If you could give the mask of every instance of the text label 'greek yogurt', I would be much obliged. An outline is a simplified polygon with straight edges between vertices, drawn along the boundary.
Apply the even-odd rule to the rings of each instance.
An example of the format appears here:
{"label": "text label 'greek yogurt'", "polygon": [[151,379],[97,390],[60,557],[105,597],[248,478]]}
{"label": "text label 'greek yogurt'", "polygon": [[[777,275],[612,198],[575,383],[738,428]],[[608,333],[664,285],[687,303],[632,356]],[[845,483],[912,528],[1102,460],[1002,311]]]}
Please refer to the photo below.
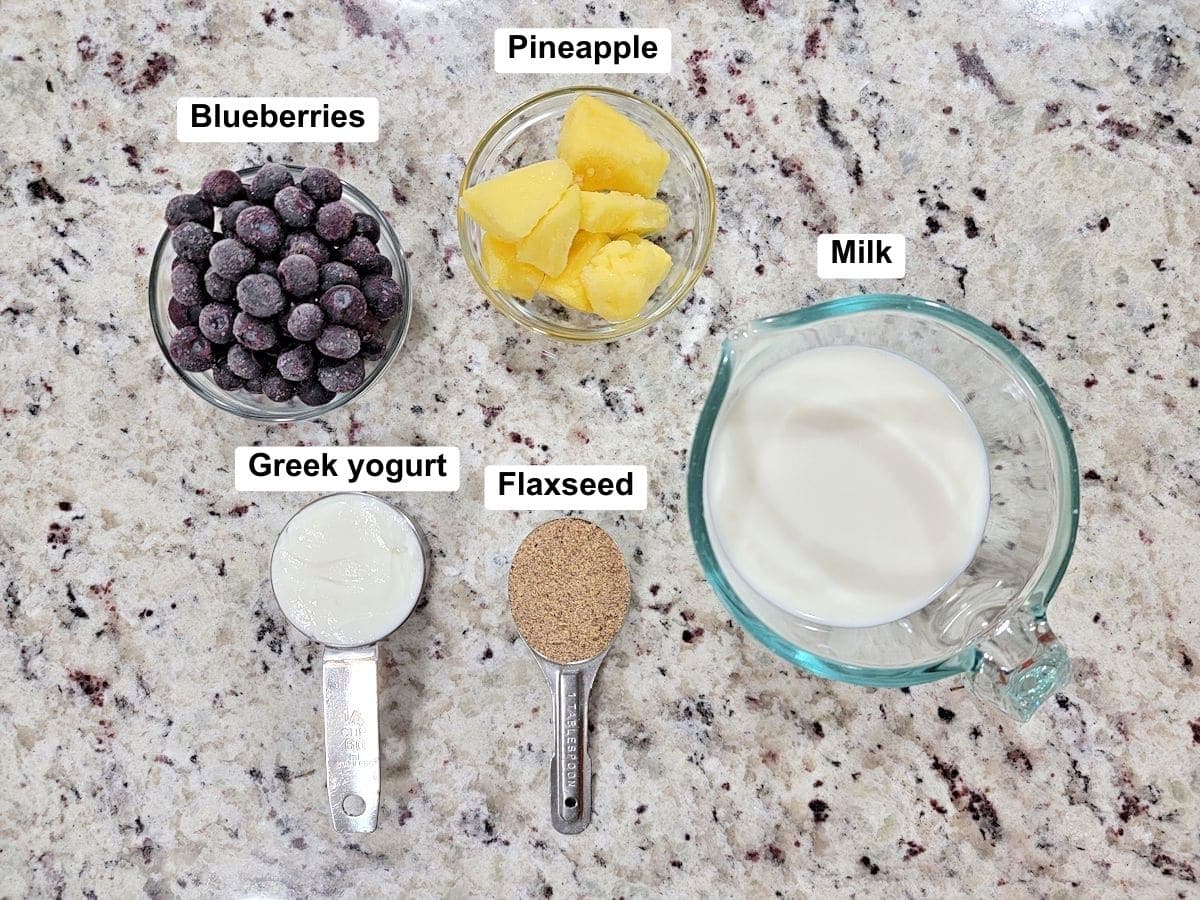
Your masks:
{"label": "text label 'greek yogurt'", "polygon": [[458,447],[273,447],[252,446],[235,448],[235,489],[239,491],[297,491],[326,492],[346,490],[381,492],[452,492],[458,490],[460,482],[460,453]]}
{"label": "text label 'greek yogurt'", "polygon": [[177,104],[177,137],[180,142],[376,142],[379,134],[379,103],[375,97],[181,97]]}
{"label": "text label 'greek yogurt'", "polygon": [[499,73],[548,73],[557,74],[610,73],[669,73],[671,69],[671,31],[665,28],[550,28],[546,29],[496,29],[494,41],[495,51],[495,70]]}
{"label": "text label 'greek yogurt'", "polygon": [[490,465],[485,468],[485,508],[495,510],[642,510],[647,506],[647,468],[641,465]]}
{"label": "text label 'greek yogurt'", "polygon": [[905,236],[898,234],[856,234],[827,234],[818,236],[817,247],[817,275],[823,279],[899,279],[905,277],[906,245]]}

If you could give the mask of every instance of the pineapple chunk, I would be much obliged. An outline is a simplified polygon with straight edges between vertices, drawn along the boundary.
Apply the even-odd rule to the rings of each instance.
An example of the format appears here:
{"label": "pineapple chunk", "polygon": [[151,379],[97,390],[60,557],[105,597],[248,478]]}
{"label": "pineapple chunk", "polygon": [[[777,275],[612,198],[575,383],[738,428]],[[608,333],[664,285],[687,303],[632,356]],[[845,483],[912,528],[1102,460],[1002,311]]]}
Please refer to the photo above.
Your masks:
{"label": "pineapple chunk", "polygon": [[629,234],[611,242],[592,258],[580,276],[589,305],[595,313],[610,321],[626,320],[638,314],[669,272],[672,262],[670,255],[662,248],[633,234]]}
{"label": "pineapple chunk", "polygon": [[581,208],[580,189],[573,184],[558,202],[539,222],[531,232],[516,245],[516,257],[521,261],[537,267],[547,275],[553,277],[561,274],[566,267],[571,245],[580,227]]}
{"label": "pineapple chunk", "polygon": [[561,160],[550,160],[523,167],[475,185],[463,193],[460,203],[464,211],[487,232],[506,242],[516,242],[528,235],[542,218],[561,198],[573,182],[573,175],[569,166]]}
{"label": "pineapple chunk", "polygon": [[541,291],[552,298],[565,305],[583,312],[591,312],[580,276],[585,267],[609,242],[608,236],[583,231],[579,231],[572,244],[565,269],[557,277],[545,279],[541,286]]}
{"label": "pineapple chunk", "polygon": [[667,205],[661,201],[621,192],[604,193],[585,191],[581,193],[581,211],[580,228],[593,232],[617,235],[629,232],[644,235],[662,230],[668,224],[669,212]]}
{"label": "pineapple chunk", "polygon": [[529,300],[537,293],[545,277],[542,271],[519,260],[515,245],[504,242],[489,234],[485,234],[482,241],[481,254],[483,268],[489,284],[497,290],[509,293],[523,300]]}
{"label": "pineapple chunk", "polygon": [[583,95],[568,108],[557,145],[558,156],[567,162],[586,191],[613,190],[653,197],[669,162],[668,152],[648,136],[642,128],[604,102],[589,95]]}

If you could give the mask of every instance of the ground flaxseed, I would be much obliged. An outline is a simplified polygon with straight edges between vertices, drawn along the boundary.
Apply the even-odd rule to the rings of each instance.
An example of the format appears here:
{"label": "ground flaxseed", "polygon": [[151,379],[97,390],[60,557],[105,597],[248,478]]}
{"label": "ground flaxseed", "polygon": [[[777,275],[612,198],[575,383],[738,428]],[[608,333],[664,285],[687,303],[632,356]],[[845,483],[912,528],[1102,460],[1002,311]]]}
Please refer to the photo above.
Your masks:
{"label": "ground flaxseed", "polygon": [[528,535],[517,550],[509,573],[509,599],[511,611],[519,632],[532,649],[548,659],[561,664],[580,662],[596,657],[612,642],[624,619],[631,596],[630,576],[621,552],[604,529],[579,518],[559,518],[540,525]]}

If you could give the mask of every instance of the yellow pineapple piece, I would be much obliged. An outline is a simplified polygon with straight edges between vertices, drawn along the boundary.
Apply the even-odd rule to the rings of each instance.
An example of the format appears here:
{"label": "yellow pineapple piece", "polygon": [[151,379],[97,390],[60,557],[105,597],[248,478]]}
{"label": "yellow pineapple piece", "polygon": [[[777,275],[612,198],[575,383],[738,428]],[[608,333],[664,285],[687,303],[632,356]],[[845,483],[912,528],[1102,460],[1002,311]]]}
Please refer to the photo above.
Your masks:
{"label": "yellow pineapple piece", "polygon": [[669,162],[668,152],[647,135],[641,127],[596,97],[583,95],[573,103],[566,112],[557,147],[557,155],[567,162],[585,191],[613,190],[653,197]]}
{"label": "yellow pineapple piece", "polygon": [[537,293],[545,277],[541,270],[518,259],[516,246],[502,241],[490,234],[485,234],[482,241],[481,254],[482,265],[489,284],[497,290],[509,293],[523,300],[529,300]]}
{"label": "yellow pineapple piece", "polygon": [[623,321],[638,314],[669,272],[672,262],[670,255],[662,248],[632,233],[611,242],[595,255],[583,270],[580,276],[587,300],[593,312],[610,321]]}
{"label": "yellow pineapple piece", "polygon": [[562,197],[573,182],[573,174],[569,166],[561,160],[549,160],[523,167],[472,186],[462,194],[460,203],[464,211],[487,232],[504,241],[514,243],[529,234],[543,217]]}
{"label": "yellow pineapple piece", "polygon": [[580,227],[581,212],[580,189],[573,184],[553,208],[543,217],[529,234],[516,244],[517,259],[536,267],[552,278],[562,273],[566,266],[571,245]]}
{"label": "yellow pineapple piece", "polygon": [[541,292],[563,304],[583,312],[591,312],[580,276],[585,267],[609,242],[609,238],[605,235],[579,231],[572,244],[565,269],[555,278],[546,278],[541,285]]}
{"label": "yellow pineapple piece", "polygon": [[665,203],[638,195],[615,191],[606,193],[583,191],[581,195],[581,211],[580,228],[588,231],[616,235],[632,232],[641,235],[653,233],[665,228],[669,220],[669,209]]}

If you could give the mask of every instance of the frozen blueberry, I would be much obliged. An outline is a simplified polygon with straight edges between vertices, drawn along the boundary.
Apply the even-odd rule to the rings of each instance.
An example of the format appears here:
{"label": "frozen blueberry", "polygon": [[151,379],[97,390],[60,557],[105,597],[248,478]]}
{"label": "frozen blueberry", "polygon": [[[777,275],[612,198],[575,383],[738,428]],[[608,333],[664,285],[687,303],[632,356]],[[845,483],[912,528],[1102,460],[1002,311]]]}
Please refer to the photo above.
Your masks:
{"label": "frozen blueberry", "polygon": [[316,347],[324,356],[339,360],[347,360],[359,353],[361,345],[361,340],[358,332],[352,328],[338,325],[327,325],[315,343]]}
{"label": "frozen blueberry", "polygon": [[364,236],[373,243],[378,242],[380,235],[380,226],[378,220],[372,215],[365,213],[356,213],[354,217],[354,234]]}
{"label": "frozen blueberry", "polygon": [[353,326],[360,322],[367,310],[366,300],[359,289],[350,285],[338,285],[325,292],[321,297],[320,305],[330,323]]}
{"label": "frozen blueberry", "polygon": [[300,177],[300,186],[306,194],[319,204],[324,204],[339,200],[342,194],[342,182],[336,174],[327,168],[315,166],[306,167]]}
{"label": "frozen blueberry", "polygon": [[382,331],[384,323],[379,317],[369,310],[355,327],[361,337],[365,340],[369,337],[379,335]]}
{"label": "frozen blueberry", "polygon": [[277,402],[288,402],[295,394],[295,385],[278,373],[270,373],[262,378],[262,392],[270,399]]}
{"label": "frozen blueberry", "polygon": [[276,365],[279,373],[288,380],[294,382],[302,382],[311,378],[315,370],[316,359],[310,344],[303,343],[279,355]]}
{"label": "frozen blueberry", "polygon": [[380,335],[372,335],[374,336],[364,337],[361,342],[361,355],[364,359],[371,360],[376,360],[382,358],[386,349],[386,340]]}
{"label": "frozen blueberry", "polygon": [[305,298],[313,295],[317,292],[319,285],[319,271],[316,263],[308,256],[301,254],[294,254],[284,258],[278,265],[278,277],[284,290],[290,295],[297,298]]}
{"label": "frozen blueberry", "polygon": [[239,240],[261,255],[265,256],[277,252],[284,241],[282,224],[274,211],[264,206],[251,206],[239,213],[235,226],[235,231]]}
{"label": "frozen blueberry", "polygon": [[215,359],[215,352],[212,344],[196,326],[189,325],[180,329],[172,338],[169,345],[169,352],[172,359],[184,371],[203,371],[211,368]]}
{"label": "frozen blueberry", "polygon": [[298,341],[311,341],[316,339],[323,330],[325,323],[325,316],[320,307],[314,303],[302,303],[294,307],[289,313],[286,324],[286,332]]}
{"label": "frozen blueberry", "polygon": [[308,226],[316,209],[316,204],[305,192],[298,187],[293,185],[284,188],[275,195],[273,203],[275,210],[284,224],[291,228],[300,229]]}
{"label": "frozen blueberry", "polygon": [[274,324],[268,320],[257,318],[245,312],[239,312],[234,321],[234,337],[244,347],[250,350],[265,350],[274,346],[278,339]]}
{"label": "frozen blueberry", "polygon": [[167,204],[165,214],[165,221],[172,230],[187,222],[194,222],[210,230],[214,222],[214,215],[212,207],[205,199],[196,194],[182,194],[172,197]]}
{"label": "frozen blueberry", "polygon": [[213,367],[212,374],[213,379],[217,386],[224,390],[231,391],[243,387],[243,380],[229,369],[225,363],[218,363]]}
{"label": "frozen blueberry", "polygon": [[204,286],[208,296],[214,300],[225,302],[232,301],[235,297],[236,282],[222,276],[214,268],[210,268],[204,274]]}
{"label": "frozen blueberry", "polygon": [[338,249],[338,257],[341,261],[361,269],[370,264],[380,255],[374,244],[362,236],[354,236]]}
{"label": "frozen blueberry", "polygon": [[306,405],[313,407],[324,405],[334,398],[334,393],[326,389],[316,378],[298,385],[296,396],[299,400]]}
{"label": "frozen blueberry", "polygon": [[171,243],[176,253],[180,258],[199,265],[207,261],[209,252],[214,243],[214,233],[207,227],[200,223],[192,221],[186,221],[175,228],[172,234]]}
{"label": "frozen blueberry", "polygon": [[318,379],[325,388],[336,393],[343,393],[351,391],[357,388],[363,383],[365,375],[364,363],[361,357],[356,357],[337,365],[324,364],[318,367]]}
{"label": "frozen blueberry", "polygon": [[262,366],[252,351],[239,344],[235,344],[229,348],[226,358],[225,364],[234,374],[243,379],[249,379],[260,378],[262,374]]}
{"label": "frozen blueberry", "polygon": [[227,207],[232,203],[245,197],[245,189],[240,177],[236,172],[226,169],[218,169],[210,172],[203,177],[199,193],[201,197],[217,207]]}
{"label": "frozen blueberry", "polygon": [[322,293],[337,285],[344,284],[352,285],[356,287],[360,287],[360,277],[354,268],[344,263],[335,261],[324,264],[320,269],[320,289]]}
{"label": "frozen blueberry", "polygon": [[262,259],[255,265],[254,272],[258,274],[267,275],[274,278],[278,278],[278,262],[273,259]]}
{"label": "frozen blueberry", "polygon": [[170,279],[173,296],[179,302],[185,305],[193,305],[203,300],[203,289],[201,281],[200,267],[192,263],[184,261],[179,265],[173,267],[170,273]]}
{"label": "frozen blueberry", "polygon": [[292,173],[285,167],[275,163],[268,163],[259,169],[252,178],[248,190],[249,197],[253,202],[261,204],[270,204],[280,191],[294,183]]}
{"label": "frozen blueberry", "polygon": [[322,266],[330,261],[330,251],[328,245],[315,234],[309,231],[303,231],[288,235],[285,241],[283,255],[287,256],[299,254],[309,256],[318,266]]}
{"label": "frozen blueberry", "polygon": [[198,326],[202,334],[215,344],[227,344],[233,342],[233,324],[236,313],[236,309],[231,305],[214,302],[207,304],[202,308],[198,322]]}
{"label": "frozen blueberry", "polygon": [[318,210],[315,231],[322,239],[335,243],[339,243],[350,238],[353,233],[354,223],[354,210],[346,203],[339,200],[324,205]]}
{"label": "frozen blueberry", "polygon": [[236,221],[241,212],[248,208],[252,205],[249,201],[240,199],[235,201],[224,208],[221,212],[220,218],[222,233],[227,237],[235,235],[236,230]]}
{"label": "frozen blueberry", "polygon": [[373,274],[391,277],[393,272],[393,267],[391,262],[387,257],[382,254],[377,252],[374,256],[365,261],[360,268],[363,274]]}
{"label": "frozen blueberry", "polygon": [[208,259],[213,271],[223,278],[233,282],[253,269],[256,262],[256,256],[252,249],[237,239],[227,237],[214,243],[209,253]]}
{"label": "frozen blueberry", "polygon": [[237,284],[236,295],[239,306],[246,312],[253,316],[264,318],[277,314],[284,308],[285,302],[284,296],[278,281],[269,275],[263,274],[253,274],[243,277]]}
{"label": "frozen blueberry", "polygon": [[381,275],[371,275],[363,280],[361,289],[366,299],[369,309],[379,316],[385,319],[395,315],[400,311],[403,303],[403,294],[398,284],[389,277]]}
{"label": "frozen blueberry", "polygon": [[[191,313],[192,306],[186,305],[179,302],[176,298],[172,297],[168,303],[168,317],[172,324],[177,328],[182,328],[191,324],[195,324],[192,318]],[[200,308],[196,306],[197,311]]]}

